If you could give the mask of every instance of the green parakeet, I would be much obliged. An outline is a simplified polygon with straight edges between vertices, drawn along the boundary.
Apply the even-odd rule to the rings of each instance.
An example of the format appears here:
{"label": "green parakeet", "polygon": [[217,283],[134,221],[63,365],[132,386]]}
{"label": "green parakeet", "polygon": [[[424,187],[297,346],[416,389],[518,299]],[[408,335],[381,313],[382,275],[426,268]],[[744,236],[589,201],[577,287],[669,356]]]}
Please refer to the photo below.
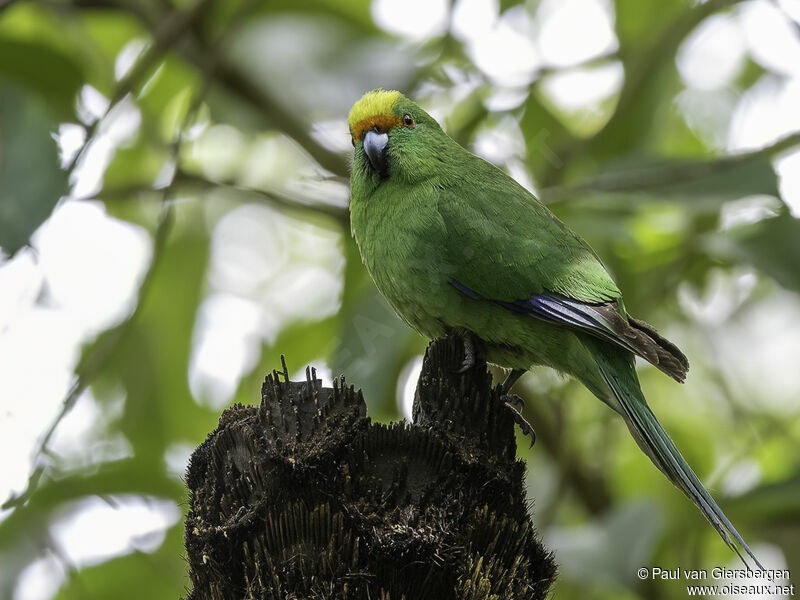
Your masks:
{"label": "green parakeet", "polygon": [[753,553],[681,455],[647,405],[634,368],[634,354],[642,357],[681,383],[689,367],[686,357],[649,325],[626,314],[621,293],[593,250],[523,187],[499,169],[462,148],[424,110],[398,92],[379,89],[367,93],[353,106],[348,119],[354,150],[351,183],[351,227],[363,260],[375,284],[400,317],[421,334],[433,338],[449,333],[479,337],[486,349],[489,362],[519,371],[542,364],[574,377],[622,417],[638,445],[671,482],[695,503],[730,548],[738,553],[737,543],[759,564]]}

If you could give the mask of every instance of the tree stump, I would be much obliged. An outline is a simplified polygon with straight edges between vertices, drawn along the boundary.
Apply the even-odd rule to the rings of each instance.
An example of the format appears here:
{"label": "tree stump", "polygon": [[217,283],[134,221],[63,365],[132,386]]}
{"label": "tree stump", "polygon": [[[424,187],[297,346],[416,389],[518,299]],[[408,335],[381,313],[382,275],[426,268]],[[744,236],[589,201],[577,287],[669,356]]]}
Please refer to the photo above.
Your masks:
{"label": "tree stump", "polygon": [[544,598],[556,574],[552,557],[539,541],[529,518],[523,483],[525,464],[515,459],[514,420],[502,402],[481,356],[469,371],[457,373],[463,357],[461,338],[449,337],[433,341],[427,349],[417,390],[413,424],[398,422],[387,425],[370,422],[362,394],[340,378],[328,389],[310,371],[304,381],[290,382],[285,368],[266,377],[260,406],[235,405],[223,412],[217,429],[194,452],[186,475],[190,493],[185,538],[192,588],[187,600],[381,599],[386,600],[503,600]]}

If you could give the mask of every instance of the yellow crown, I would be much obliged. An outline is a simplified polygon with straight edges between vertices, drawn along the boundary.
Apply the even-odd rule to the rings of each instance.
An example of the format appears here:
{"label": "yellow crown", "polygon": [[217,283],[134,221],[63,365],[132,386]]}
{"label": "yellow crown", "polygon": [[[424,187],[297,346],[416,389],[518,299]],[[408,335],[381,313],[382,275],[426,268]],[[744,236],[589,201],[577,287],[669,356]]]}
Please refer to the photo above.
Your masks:
{"label": "yellow crown", "polygon": [[396,101],[403,96],[399,91],[377,89],[366,93],[353,106],[349,115],[348,122],[354,142],[359,141],[366,131],[377,125],[385,132],[400,124],[400,118],[393,115],[392,108]]}

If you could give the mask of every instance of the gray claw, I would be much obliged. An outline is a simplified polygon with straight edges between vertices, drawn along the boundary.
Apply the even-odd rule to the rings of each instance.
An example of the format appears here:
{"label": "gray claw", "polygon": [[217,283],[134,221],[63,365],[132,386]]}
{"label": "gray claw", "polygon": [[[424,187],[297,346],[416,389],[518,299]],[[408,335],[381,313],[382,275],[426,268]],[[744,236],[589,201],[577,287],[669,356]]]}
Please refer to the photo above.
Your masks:
{"label": "gray claw", "polygon": [[[531,439],[530,447],[532,448],[536,440],[536,435],[534,430],[530,424],[514,406],[508,400],[504,400],[505,406],[512,412],[514,420],[520,427],[522,432]],[[508,396],[504,396],[503,399],[508,398]]]}
{"label": "gray claw", "polygon": [[475,349],[473,341],[470,335],[463,335],[464,357],[460,368],[455,372],[460,373],[464,373],[470,369],[475,365]]}
{"label": "gray claw", "polygon": [[508,394],[513,386],[520,377],[525,373],[525,369],[512,369],[508,374],[505,379],[501,385],[501,394]]}
{"label": "gray claw", "polygon": [[510,404],[521,409],[524,409],[525,403],[523,399],[519,396],[515,394],[504,394],[499,398],[504,402]]}

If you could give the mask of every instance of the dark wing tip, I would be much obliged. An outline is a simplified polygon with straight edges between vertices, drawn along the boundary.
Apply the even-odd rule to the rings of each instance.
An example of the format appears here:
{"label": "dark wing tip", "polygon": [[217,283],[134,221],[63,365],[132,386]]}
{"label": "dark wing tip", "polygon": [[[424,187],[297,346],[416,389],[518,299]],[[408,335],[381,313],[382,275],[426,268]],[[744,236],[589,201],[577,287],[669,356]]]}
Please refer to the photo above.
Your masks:
{"label": "dark wing tip", "polygon": [[680,350],[677,346],[659,334],[655,328],[643,321],[628,316],[628,320],[631,327],[642,332],[654,342],[657,355],[657,362],[651,361],[658,368],[680,383],[684,382],[690,366],[687,358]]}
{"label": "dark wing tip", "polygon": [[603,318],[599,321],[603,328],[592,327],[590,331],[600,333],[605,338],[618,344],[643,358],[680,383],[684,383],[689,367],[689,362],[685,355],[672,343],[663,337],[650,325],[645,322],[633,318],[628,315],[622,316],[618,311],[618,304],[612,301],[600,304],[579,304],[573,301],[568,301],[571,307],[580,311],[585,314],[591,311]]}
{"label": "dark wing tip", "polygon": [[[620,314],[617,302],[589,303],[584,302],[553,293],[535,294],[527,299],[510,302],[497,300],[488,300],[516,314],[528,315],[544,320],[580,330],[616,344],[640,356],[679,382],[684,382],[689,366],[688,359],[675,345],[664,338],[651,326],[645,322]],[[481,295],[462,283],[451,278],[449,283],[462,293],[474,299],[483,299]]]}

